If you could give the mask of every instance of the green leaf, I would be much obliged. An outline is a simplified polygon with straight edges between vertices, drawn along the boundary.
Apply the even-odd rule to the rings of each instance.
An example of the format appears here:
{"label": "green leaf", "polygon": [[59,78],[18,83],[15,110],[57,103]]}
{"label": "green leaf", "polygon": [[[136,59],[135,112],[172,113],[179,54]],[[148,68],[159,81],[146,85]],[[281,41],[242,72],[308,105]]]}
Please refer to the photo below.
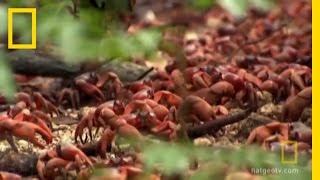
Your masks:
{"label": "green leaf", "polygon": [[109,23],[105,20],[105,15],[103,11],[98,11],[94,9],[89,8],[87,9],[81,9],[79,13],[79,18],[81,19],[81,23],[84,28],[85,26],[86,36],[88,36],[90,38],[100,38],[104,35],[105,31],[108,27]]}
{"label": "green leaf", "polygon": [[210,8],[214,5],[215,1],[216,0],[189,0],[189,3],[194,7],[201,10],[209,9]]}
{"label": "green leaf", "polygon": [[0,6],[0,25],[1,23],[0,32],[0,36],[6,36],[7,28],[7,7],[3,6]]}
{"label": "green leaf", "polygon": [[130,0],[95,0],[95,1],[99,8],[104,8],[108,10],[109,11],[122,12],[129,11],[130,9]]}
{"label": "green leaf", "polygon": [[14,99],[14,95],[16,92],[16,88],[13,76],[13,74],[7,62],[3,53],[4,52],[0,52],[0,94],[4,95],[9,101],[10,101]]}
{"label": "green leaf", "polygon": [[106,2],[106,0],[95,0],[95,1],[98,6],[98,7],[102,8],[103,6]]}
{"label": "green leaf", "polygon": [[155,50],[157,48],[160,41],[160,32],[154,30],[146,31],[146,30],[140,32],[133,37],[133,41],[132,44],[133,46],[138,48],[139,53],[143,53],[144,52],[148,53]]}
{"label": "green leaf", "polygon": [[218,3],[224,8],[234,15],[238,17],[240,17],[245,16],[248,6],[248,1],[246,0],[219,0]]}
{"label": "green leaf", "polygon": [[74,21],[69,20],[71,21],[65,24],[66,25],[62,24],[63,30],[61,33],[61,37],[60,44],[59,44],[67,62],[70,63],[78,63],[80,59],[84,59],[85,54],[84,53],[85,49],[81,49],[81,45],[85,43],[81,32],[81,25]]}
{"label": "green leaf", "polygon": [[186,154],[186,150],[188,149],[180,148],[180,147],[176,145],[162,144],[158,144],[156,145],[148,146],[143,155],[146,165],[148,169],[152,169],[157,167],[163,170],[164,173],[169,175],[175,173],[179,172],[184,171],[188,168],[189,160],[188,156]]}
{"label": "green leaf", "polygon": [[36,1],[34,0],[23,1],[19,0],[8,0],[8,6],[10,7],[17,8],[21,8],[19,7],[23,8],[30,7],[35,7]]}
{"label": "green leaf", "polygon": [[31,43],[31,36],[32,32],[31,22],[32,22],[31,18],[31,14],[16,13],[18,14],[13,14],[14,21],[13,22],[13,32],[16,33],[20,34],[22,35],[20,39],[20,43],[29,44]]}
{"label": "green leaf", "polygon": [[276,0],[249,0],[250,4],[251,4],[255,7],[264,11],[267,11],[271,9],[275,6],[276,2]]}
{"label": "green leaf", "polygon": [[190,180],[208,180],[213,178],[211,177],[213,173],[207,170],[200,170],[200,171],[198,170],[197,172],[190,177]]}

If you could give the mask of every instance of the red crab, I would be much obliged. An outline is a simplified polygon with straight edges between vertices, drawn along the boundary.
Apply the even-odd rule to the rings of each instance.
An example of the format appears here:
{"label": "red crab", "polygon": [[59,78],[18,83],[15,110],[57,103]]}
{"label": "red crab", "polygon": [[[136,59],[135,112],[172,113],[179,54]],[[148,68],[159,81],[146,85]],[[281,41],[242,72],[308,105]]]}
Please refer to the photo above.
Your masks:
{"label": "red crab", "polygon": [[[15,100],[17,104],[21,102],[25,103],[24,104],[24,108],[29,108],[32,110],[43,110],[48,113],[52,115],[55,114],[59,114],[59,112],[57,108],[49,101],[42,96],[41,93],[37,92],[35,92],[30,95],[28,93],[22,92],[17,92],[19,93],[15,94]],[[19,107],[15,107],[14,105],[13,109],[18,108],[16,109],[20,109]],[[18,105],[19,106],[22,104]]]}
{"label": "red crab", "polygon": [[155,93],[154,94],[154,101],[160,104],[162,104],[169,108],[173,106],[177,108],[181,105],[182,101],[182,98],[179,96],[175,94],[168,91],[159,91]]}
{"label": "red crab", "polygon": [[225,96],[228,97],[234,97],[235,93],[234,87],[231,83],[224,81],[219,81],[211,86],[210,88],[204,88],[197,91],[192,94],[192,95],[200,97],[212,105],[214,104],[218,104],[221,100],[221,98]]}
{"label": "red crab", "polygon": [[286,121],[291,122],[298,121],[305,107],[310,106],[312,101],[312,87],[306,87],[306,88],[299,92],[296,96],[290,97],[288,98],[283,107],[282,114],[282,119]]}
{"label": "red crab", "polygon": [[3,180],[22,180],[22,177],[19,175],[12,173],[8,172],[0,171],[0,179]]}
{"label": "red crab", "polygon": [[185,122],[194,123],[199,123],[208,121],[215,120],[215,115],[214,110],[211,106],[211,105],[201,98],[196,96],[190,95],[185,98],[180,107],[179,110],[182,114]]}
{"label": "red crab", "polygon": [[284,123],[278,122],[274,121],[276,122],[272,122],[265,125],[260,126],[254,129],[250,134],[247,140],[246,144],[251,144],[255,142],[262,144],[265,140],[271,136],[276,134],[277,133],[281,135],[281,139],[284,140],[288,140],[289,136],[289,125],[288,123]]}
{"label": "red crab", "polygon": [[[141,134],[137,128],[127,123],[126,119],[125,119],[121,116],[111,116],[107,113],[102,112],[101,116],[100,116],[104,123],[110,127],[110,128],[116,132],[116,136],[131,140],[140,141],[144,140],[144,136]],[[107,138],[107,141],[109,141],[109,138]],[[108,142],[109,145],[112,142]],[[109,137],[111,136],[107,136],[105,137]],[[104,141],[104,140],[105,139],[101,140]],[[101,136],[104,137],[106,136]]]}
{"label": "red crab", "polygon": [[61,171],[76,170],[79,172],[81,170],[82,166],[92,167],[94,165],[93,164],[89,158],[79,149],[75,146],[70,144],[67,144],[63,145],[58,145],[55,150],[49,150],[41,154],[40,155],[37,164],[37,169],[39,177],[43,180],[48,179],[52,179],[57,176],[61,174]]}
{"label": "red crab", "polygon": [[186,82],[187,83],[191,84],[195,89],[207,88],[211,86],[212,84],[212,80],[210,74],[204,71],[205,69],[201,67],[195,66],[197,67],[189,67],[185,69],[183,73],[184,73],[184,77]]}
{"label": "red crab", "polygon": [[50,117],[46,114],[39,110],[35,110],[29,111],[31,110],[27,109],[27,105],[22,101],[20,102],[19,102],[8,110],[7,115],[12,118],[16,120],[33,122],[41,127],[51,133],[50,129],[48,128],[52,126]]}
{"label": "red crab", "polygon": [[[108,99],[114,99],[120,92],[121,86],[122,88],[122,83],[116,74],[111,72],[106,72],[100,71],[102,72],[91,72],[85,73],[79,76],[74,79],[74,84],[76,88],[76,89],[69,88],[65,88],[59,93],[58,98],[58,103],[61,104],[63,100],[67,97],[69,98],[74,109],[79,107],[80,97],[79,92],[82,92],[87,95],[99,102],[101,102],[107,98]],[[106,90],[106,95],[104,94],[102,90]]]}
{"label": "red crab", "polygon": [[32,143],[41,148],[45,148],[45,145],[39,141],[36,137],[37,133],[41,135],[43,137],[47,144],[51,143],[53,138],[51,133],[43,129],[39,126],[33,123],[25,121],[14,120],[9,118],[4,118],[0,119],[0,129],[1,135],[0,133],[1,138],[7,139],[7,140],[11,146],[16,152],[18,150],[17,149],[14,144],[12,137],[13,136],[15,136],[23,139]]}
{"label": "red crab", "polygon": [[134,133],[140,133],[135,127],[127,123],[127,120],[124,118],[130,118],[132,117],[124,116],[117,116],[113,110],[107,107],[103,107],[105,108],[93,108],[89,110],[88,111],[83,117],[77,127],[75,133],[75,137],[76,143],[79,136],[82,143],[86,142],[87,141],[82,139],[82,135],[85,128],[88,128],[89,136],[92,140],[92,128],[94,127],[98,128],[97,132],[101,126],[102,127],[106,128],[110,126],[114,129],[116,129],[124,124],[125,130],[127,125],[129,129],[134,129],[131,131],[135,131]]}
{"label": "red crab", "polygon": [[162,121],[169,114],[169,110],[163,105],[159,104],[156,102],[150,99],[147,99],[143,100],[135,100],[129,103],[125,108],[124,114],[126,114],[138,112],[151,112],[155,113],[156,117],[160,120]]}

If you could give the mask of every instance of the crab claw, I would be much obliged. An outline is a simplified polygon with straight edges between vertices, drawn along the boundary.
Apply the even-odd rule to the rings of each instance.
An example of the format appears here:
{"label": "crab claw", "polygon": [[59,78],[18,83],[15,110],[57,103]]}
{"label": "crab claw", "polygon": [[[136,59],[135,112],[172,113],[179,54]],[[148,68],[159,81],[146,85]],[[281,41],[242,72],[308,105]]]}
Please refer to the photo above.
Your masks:
{"label": "crab claw", "polygon": [[23,139],[29,141],[37,146],[44,149],[45,145],[41,143],[40,143],[36,136],[37,133],[41,135],[43,137],[47,144],[52,143],[52,134],[41,128],[39,126],[29,122],[12,120],[13,119],[6,119],[8,120],[4,120],[0,121],[0,128],[2,132],[5,131],[12,135]]}
{"label": "crab claw", "polygon": [[46,167],[46,169],[52,169],[56,168],[65,167],[69,162],[61,158],[56,157],[51,159],[47,162]]}
{"label": "crab claw", "polygon": [[76,79],[76,83],[75,81],[77,87],[88,95],[92,97],[98,101],[101,102],[104,100],[105,100],[105,98],[103,94],[99,88],[91,84],[86,82],[86,81],[82,79],[78,79],[77,81]]}
{"label": "crab claw", "polygon": [[75,146],[71,144],[66,144],[62,145],[58,145],[56,150],[59,157],[60,157],[65,160],[70,161],[75,161],[82,164],[84,163],[90,165],[88,166],[93,166],[93,164],[89,158],[78,148]]}
{"label": "crab claw", "polygon": [[132,97],[134,100],[142,100],[150,98],[153,96],[153,90],[149,89],[145,89],[141,90],[135,93]]}
{"label": "crab claw", "polygon": [[[159,91],[154,94],[154,101],[161,104],[165,104],[171,106],[169,107],[174,106],[177,108],[179,107],[182,102],[182,101],[181,97],[178,96],[173,93],[172,93],[168,91]],[[165,103],[163,103],[161,102],[165,101]]]}
{"label": "crab claw", "polygon": [[88,129],[90,138],[92,139],[92,130],[93,124],[95,113],[95,109],[90,109],[82,118],[80,122],[76,128],[75,133],[75,141],[77,144],[78,140],[78,136],[80,139],[82,144],[83,142],[83,145],[86,141],[85,139],[84,141],[82,137],[84,129],[87,127]]}
{"label": "crab claw", "polygon": [[7,113],[9,115],[7,116],[14,117],[22,111],[22,110],[27,108],[27,106],[25,102],[23,101],[19,101],[21,102],[16,103],[13,107],[9,109]]}
{"label": "crab claw", "polygon": [[[46,174],[47,177],[55,177],[54,171],[58,168],[59,169],[66,169],[67,165],[71,163],[72,162],[70,162],[58,157],[53,157],[55,158],[50,159],[46,164],[44,169],[42,170],[42,175],[40,176],[44,176],[43,174]],[[40,173],[38,174],[40,175]]]}
{"label": "crab claw", "polygon": [[[31,122],[37,125],[46,131],[50,134],[52,134],[51,130],[50,130],[45,122],[39,117],[33,114],[31,114],[31,113],[28,109],[24,109],[24,110],[15,116],[14,117],[13,119],[15,120],[22,121],[26,121]],[[37,113],[40,114],[39,112],[42,112],[40,111]],[[43,114],[41,115],[45,115],[45,116],[47,115]]]}
{"label": "crab claw", "polygon": [[[262,82],[261,80],[254,75],[250,73],[245,72],[245,71],[244,69],[244,73],[242,77],[244,80],[245,81],[252,83],[253,85],[259,89],[260,89]],[[241,75],[240,76],[241,78]]]}
{"label": "crab claw", "polygon": [[36,110],[32,112],[32,114],[44,121],[51,129],[52,127],[52,123],[50,117],[47,117],[49,116],[41,111],[37,110]]}
{"label": "crab claw", "polygon": [[201,71],[196,73],[192,76],[192,80],[193,84],[196,88],[196,89],[207,88],[212,84],[211,76],[207,73],[205,72],[201,72]]}
{"label": "crab claw", "polygon": [[277,144],[280,144],[280,149],[281,147],[281,141],[284,141],[285,140],[283,136],[279,134],[275,134],[275,135],[270,136],[264,140],[261,146],[262,148],[266,150],[270,149],[271,151],[275,151],[279,148]]}
{"label": "crab claw", "polygon": [[292,82],[294,84],[301,90],[305,88],[305,84],[302,78],[296,70],[292,69],[288,69],[284,71],[279,75],[284,79],[290,79]]}
{"label": "crab claw", "polygon": [[70,99],[72,107],[77,110],[80,105],[80,101],[79,92],[77,90],[73,90],[69,88],[64,88],[58,95],[58,103],[61,104],[62,104],[63,101],[65,97],[68,97]]}
{"label": "crab claw", "polygon": [[43,97],[39,92],[35,92],[33,95],[34,100],[36,105],[36,108],[37,110],[41,110],[43,108],[49,113],[52,115],[53,113],[58,114],[59,114],[59,112],[57,108],[50,102]]}
{"label": "crab claw", "polygon": [[294,72],[291,74],[290,80],[291,78],[292,82],[298,86],[300,90],[303,90],[305,88],[305,84],[301,76]]}
{"label": "crab claw", "polygon": [[99,73],[97,74],[98,82],[96,84],[97,87],[99,88],[103,86],[106,82],[110,80],[114,82],[116,84],[114,85],[119,85],[121,88],[122,84],[122,83],[116,74],[112,72],[102,72],[104,73]]}
{"label": "crab claw", "polygon": [[25,103],[28,107],[34,108],[35,106],[34,102],[33,104],[32,101],[31,96],[27,93],[23,92],[19,92],[15,94],[15,98],[17,102],[21,102],[21,101]]}
{"label": "crab claw", "polygon": [[7,172],[1,171],[0,172],[0,180],[22,180],[22,177],[19,175]]}
{"label": "crab claw", "polygon": [[151,107],[147,104],[146,103],[145,101],[139,100],[135,100],[131,102],[125,107],[124,114],[126,114],[133,113],[137,111],[141,111],[152,112],[152,111]]}
{"label": "crab claw", "polygon": [[40,160],[40,157],[39,160],[37,162],[37,168],[36,166],[38,174],[38,175],[41,180],[44,180],[45,178],[45,174],[44,176],[45,172],[44,173],[45,169],[46,166],[44,161]]}
{"label": "crab claw", "polygon": [[243,79],[240,78],[237,74],[229,73],[224,73],[226,74],[221,74],[223,82],[224,81],[226,81],[230,83],[234,86],[235,91],[239,91],[245,89],[245,85]]}
{"label": "crab claw", "polygon": [[105,158],[105,154],[107,150],[108,146],[110,146],[112,142],[115,137],[116,133],[110,129],[108,129],[110,128],[106,129],[101,137],[98,142],[98,148],[100,152],[100,156],[103,158]]}
{"label": "crab claw", "polygon": [[278,133],[283,137],[282,140],[288,140],[289,132],[289,124],[287,123],[283,123],[274,121],[265,125],[260,126],[254,129],[250,134],[247,140],[246,144],[251,144],[255,142],[256,141],[261,144],[262,143],[271,136],[277,133]]}
{"label": "crab claw", "polygon": [[220,115],[228,115],[229,113],[228,109],[224,106],[220,105],[216,106],[214,109],[215,115],[219,116]]}
{"label": "crab claw", "polygon": [[145,101],[147,105],[149,105],[152,109],[152,111],[145,111],[148,112],[154,112],[154,113],[158,119],[162,121],[168,116],[169,112],[169,111],[166,106],[165,106],[161,104],[156,103],[155,101],[150,99],[146,99]]}
{"label": "crab claw", "polygon": [[173,122],[169,121],[165,121],[155,127],[152,128],[151,131],[158,134],[166,135],[170,138],[168,139],[174,139],[176,136],[176,126]]}

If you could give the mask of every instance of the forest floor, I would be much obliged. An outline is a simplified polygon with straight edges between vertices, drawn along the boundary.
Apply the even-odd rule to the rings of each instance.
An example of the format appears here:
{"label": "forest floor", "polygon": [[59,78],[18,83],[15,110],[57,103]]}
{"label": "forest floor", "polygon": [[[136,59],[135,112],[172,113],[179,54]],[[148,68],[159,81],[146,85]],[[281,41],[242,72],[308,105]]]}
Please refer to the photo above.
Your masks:
{"label": "forest floor", "polygon": [[[248,179],[277,178],[276,174],[255,174],[249,169],[255,166],[269,168],[269,162],[260,162],[259,155],[250,158],[250,154],[242,159],[240,152],[236,158],[221,162],[213,155],[208,162],[196,153],[188,156],[188,166],[181,168],[166,164],[165,156],[157,153],[161,150],[172,159],[171,164],[179,160],[179,148],[176,149],[178,155],[171,152],[170,145],[181,144],[185,132],[194,146],[211,150],[227,148],[236,149],[253,145],[264,151],[279,153],[284,147],[286,154],[298,153],[301,160],[296,168],[304,169],[298,177],[310,177],[311,154],[311,88],[312,84],[311,45],[311,1],[281,0],[271,11],[265,12],[252,8],[244,18],[236,18],[218,6],[200,13],[175,4],[165,6],[161,3],[147,4],[137,3],[136,12],[142,12],[146,8],[145,14],[138,14],[139,19],[129,26],[127,34],[133,34],[148,27],[167,27],[163,31],[162,42],[156,54],[149,59],[135,56],[131,62],[123,62],[126,66],[107,65],[109,69],[104,68],[69,79],[59,77],[51,78],[40,76],[30,78],[26,75],[20,74],[15,76],[19,90],[15,103],[1,112],[0,125],[0,153],[0,179],[12,179],[13,175],[5,173],[10,172],[26,177],[49,179],[65,179],[69,178],[88,179],[194,179],[198,171],[204,173],[202,179]],[[158,143],[164,142],[167,147],[155,151],[153,155],[163,159],[151,161],[149,156],[145,160],[144,151],[149,153],[146,145],[114,142],[122,137],[133,138],[135,142]],[[35,128],[32,123],[41,128],[53,138],[43,149],[31,143],[32,132]],[[8,135],[14,137],[19,153],[14,153],[11,146],[6,140]],[[132,77],[151,68],[151,72],[136,81]],[[30,121],[25,124],[12,125],[11,118],[15,121]],[[238,168],[235,161],[251,162]],[[36,110],[44,111],[46,117],[35,115]],[[282,141],[291,141],[297,144],[283,146]],[[86,139],[83,143],[76,140],[76,135]],[[166,172],[166,165],[174,170]],[[92,139],[88,138],[91,132],[95,135]],[[210,172],[211,168],[216,168],[218,172]],[[35,92],[40,92],[41,98],[37,97]],[[169,42],[175,45],[170,46],[163,42]],[[106,170],[97,172],[94,168]],[[35,139],[42,139],[37,134]]]}

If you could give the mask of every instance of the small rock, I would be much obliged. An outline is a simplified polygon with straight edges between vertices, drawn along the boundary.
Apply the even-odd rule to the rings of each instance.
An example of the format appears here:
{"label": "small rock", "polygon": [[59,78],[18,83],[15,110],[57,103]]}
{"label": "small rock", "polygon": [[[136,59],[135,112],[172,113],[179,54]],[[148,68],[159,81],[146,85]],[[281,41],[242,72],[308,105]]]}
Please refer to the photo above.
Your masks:
{"label": "small rock", "polygon": [[258,93],[257,91],[257,96],[259,100],[259,104],[262,105],[270,103],[272,103],[273,99],[273,98],[272,94],[266,91],[259,91]]}
{"label": "small rock", "polygon": [[281,119],[282,106],[280,105],[276,105],[272,103],[269,103],[261,107],[258,111],[263,115],[270,117],[274,119]]}
{"label": "small rock", "polygon": [[19,140],[17,144],[22,147],[26,147],[30,145],[29,144],[27,141],[23,140]]}
{"label": "small rock", "polygon": [[238,132],[234,130],[228,132],[230,133],[228,134],[232,135],[236,135]]}
{"label": "small rock", "polygon": [[229,138],[224,136],[220,137],[219,137],[217,141],[217,144],[220,145],[231,145],[232,144]]}
{"label": "small rock", "polygon": [[75,119],[78,119],[78,113],[70,113],[69,116]]}
{"label": "small rock", "polygon": [[197,138],[195,139],[194,139],[193,143],[195,144],[193,145],[200,146],[211,146],[212,144],[212,142],[207,138]]}
{"label": "small rock", "polygon": [[199,38],[197,34],[198,33],[192,32],[188,32],[187,34],[186,32],[184,39],[186,42],[195,41],[199,40]]}

